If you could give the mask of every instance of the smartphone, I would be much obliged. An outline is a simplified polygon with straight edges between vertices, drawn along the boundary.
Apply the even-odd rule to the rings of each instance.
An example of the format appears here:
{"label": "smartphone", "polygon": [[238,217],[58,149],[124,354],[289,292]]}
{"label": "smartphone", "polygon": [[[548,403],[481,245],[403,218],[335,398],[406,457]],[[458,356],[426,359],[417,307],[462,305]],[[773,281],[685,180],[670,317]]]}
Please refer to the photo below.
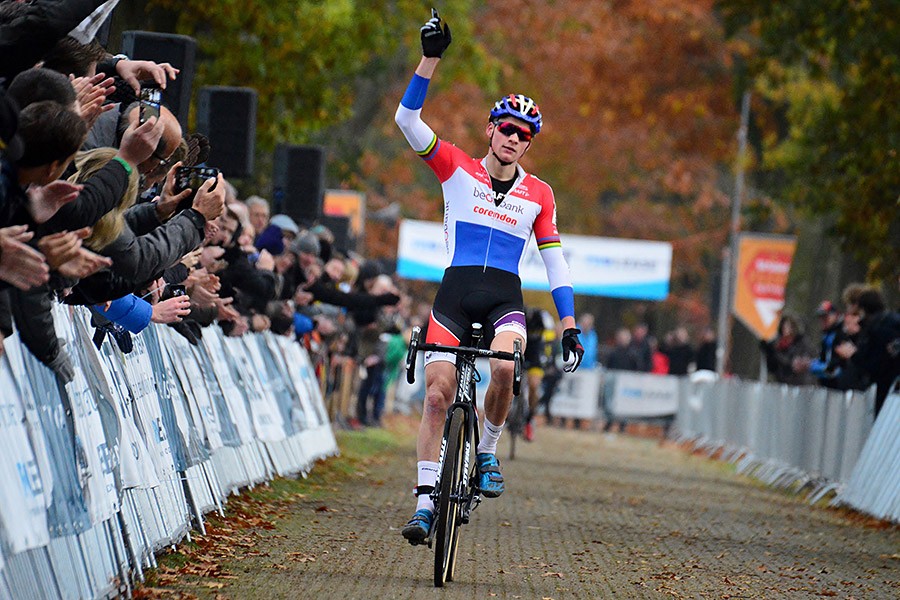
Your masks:
{"label": "smartphone", "polygon": [[156,88],[142,88],[140,91],[140,124],[144,124],[149,118],[154,117],[159,118],[162,97],[160,89]]}
{"label": "smartphone", "polygon": [[[217,178],[219,174],[219,169],[211,167],[178,167],[175,172],[174,186],[176,195],[187,189],[192,191],[188,198],[182,201],[176,209],[178,211],[188,208],[192,205],[197,192],[202,185],[210,178]],[[215,189],[217,185],[217,181],[210,189],[211,190]]]}
{"label": "smartphone", "polygon": [[160,296],[160,301],[164,301],[177,296],[183,296],[187,294],[186,287],[182,284],[166,284]]}

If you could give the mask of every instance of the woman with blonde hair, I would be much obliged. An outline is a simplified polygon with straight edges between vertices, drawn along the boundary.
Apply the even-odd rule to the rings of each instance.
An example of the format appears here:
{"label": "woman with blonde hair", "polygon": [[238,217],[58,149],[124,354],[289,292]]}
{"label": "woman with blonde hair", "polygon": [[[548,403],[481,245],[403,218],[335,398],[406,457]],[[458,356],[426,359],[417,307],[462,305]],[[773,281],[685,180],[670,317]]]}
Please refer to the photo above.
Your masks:
{"label": "woman with blonde hair", "polygon": [[[138,181],[136,172],[131,172],[128,188],[117,206],[99,220],[85,244],[113,260],[111,269],[83,280],[75,288],[77,303],[95,304],[120,297],[142,287],[161,276],[162,272],[179,262],[186,254],[199,247],[204,238],[204,228],[207,221],[215,218],[223,211],[225,188],[222,177],[208,180],[197,190],[191,207],[182,210],[163,223],[157,208],[170,206],[187,197],[187,193],[174,194],[174,171],[181,164],[177,162],[167,174],[162,201],[136,204]],[[78,170],[74,178],[75,182],[83,181],[115,157],[115,149],[100,148],[80,154],[76,159]]]}

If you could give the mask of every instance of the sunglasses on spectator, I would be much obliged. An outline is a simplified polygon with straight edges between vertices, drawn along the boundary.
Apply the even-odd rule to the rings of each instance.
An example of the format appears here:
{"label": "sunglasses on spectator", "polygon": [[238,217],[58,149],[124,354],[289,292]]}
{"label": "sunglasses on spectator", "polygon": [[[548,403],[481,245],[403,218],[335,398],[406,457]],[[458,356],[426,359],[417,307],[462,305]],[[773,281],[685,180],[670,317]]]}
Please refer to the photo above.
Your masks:
{"label": "sunglasses on spectator", "polygon": [[171,162],[171,158],[165,158],[160,155],[158,151],[154,151],[150,156],[158,161],[158,168],[165,168],[169,166]]}
{"label": "sunglasses on spectator", "polygon": [[531,130],[528,128],[519,126],[510,122],[501,122],[496,125],[498,131],[505,136],[510,137],[514,134],[518,134],[519,141],[530,142],[533,136]]}

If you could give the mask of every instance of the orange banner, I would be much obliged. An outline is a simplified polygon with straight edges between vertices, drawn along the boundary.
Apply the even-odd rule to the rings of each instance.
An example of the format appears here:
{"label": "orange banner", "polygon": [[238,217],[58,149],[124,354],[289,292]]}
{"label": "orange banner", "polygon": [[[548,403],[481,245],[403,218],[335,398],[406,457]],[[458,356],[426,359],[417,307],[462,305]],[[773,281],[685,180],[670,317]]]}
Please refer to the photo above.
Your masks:
{"label": "orange banner", "polygon": [[760,339],[770,340],[776,335],[778,323],[785,300],[785,291],[797,240],[792,236],[783,236],[756,234],[741,234],[739,238],[735,274],[735,290],[732,310],[734,315]]}
{"label": "orange banner", "polygon": [[348,190],[334,190],[330,189],[325,191],[323,201],[323,214],[331,216],[344,216],[349,217],[353,237],[358,237],[362,234],[363,226],[365,219],[365,195],[359,192]]}

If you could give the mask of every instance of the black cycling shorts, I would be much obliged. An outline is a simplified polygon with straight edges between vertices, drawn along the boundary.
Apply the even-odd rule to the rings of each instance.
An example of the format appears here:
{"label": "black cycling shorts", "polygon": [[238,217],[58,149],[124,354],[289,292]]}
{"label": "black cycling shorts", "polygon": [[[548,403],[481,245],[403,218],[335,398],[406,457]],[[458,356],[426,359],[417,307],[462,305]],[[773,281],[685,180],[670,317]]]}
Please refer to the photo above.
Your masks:
{"label": "black cycling shorts", "polygon": [[[517,275],[500,269],[467,266],[447,268],[434,302],[425,342],[451,346],[470,345],[471,324],[482,323],[485,339],[484,346],[489,346],[495,334],[504,331],[513,331],[525,338],[524,306],[521,289],[521,280]],[[427,353],[425,359],[426,364],[434,360],[446,360],[455,363],[455,356],[449,353]]]}

